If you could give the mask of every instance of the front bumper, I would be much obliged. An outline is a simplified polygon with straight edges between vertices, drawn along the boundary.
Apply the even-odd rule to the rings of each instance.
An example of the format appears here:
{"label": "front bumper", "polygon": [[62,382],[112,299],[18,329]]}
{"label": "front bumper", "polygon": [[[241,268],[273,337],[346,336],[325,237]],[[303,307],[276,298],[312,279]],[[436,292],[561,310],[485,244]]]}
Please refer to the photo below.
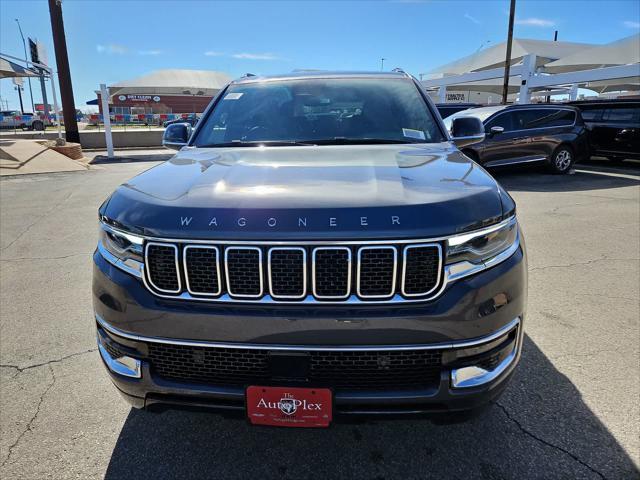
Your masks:
{"label": "front bumper", "polygon": [[[115,385],[123,396],[136,408],[179,407],[196,407],[241,414],[245,408],[245,385],[219,385],[165,377],[159,374],[149,356],[149,344],[190,344],[202,348],[240,347],[249,349],[310,351],[352,349],[436,349],[442,352],[442,365],[436,379],[427,385],[397,388],[381,385],[366,389],[333,388],[335,418],[357,415],[434,413],[477,409],[502,393],[520,357],[526,296],[526,257],[521,248],[513,256],[499,265],[451,284],[437,300],[408,306],[334,307],[319,308],[297,307],[216,306],[160,299],[150,294],[139,281],[109,264],[97,252],[94,258],[94,301],[100,354]],[[288,381],[273,378],[258,385],[291,385]]]}

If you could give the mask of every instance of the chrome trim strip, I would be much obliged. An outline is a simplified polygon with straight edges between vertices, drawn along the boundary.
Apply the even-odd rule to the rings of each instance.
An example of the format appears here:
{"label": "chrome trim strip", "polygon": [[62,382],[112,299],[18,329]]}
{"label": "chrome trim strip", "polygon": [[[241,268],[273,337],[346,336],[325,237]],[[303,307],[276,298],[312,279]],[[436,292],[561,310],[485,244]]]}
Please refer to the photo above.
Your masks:
{"label": "chrome trim strip", "polygon": [[501,263],[509,258],[517,251],[520,246],[520,233],[519,230],[516,234],[516,239],[513,244],[504,251],[483,263],[475,264],[468,261],[464,261],[449,265],[447,272],[447,282],[452,282],[485,270]]}
{"label": "chrome trim strip", "polygon": [[[257,247],[237,246],[233,246],[225,249],[224,255],[225,277],[227,290],[229,297],[245,298],[249,299],[262,297],[264,293],[263,272],[263,265],[262,250]],[[234,294],[231,289],[231,284],[229,280],[228,255],[228,252],[234,250],[253,250],[258,251],[258,259],[260,287],[260,292],[257,294]]]}
{"label": "chrome trim strip", "polygon": [[141,361],[132,357],[127,357],[134,360],[134,367],[133,369],[113,358],[102,344],[98,337],[97,341],[99,353],[109,370],[116,374],[132,378],[141,378]]}
{"label": "chrome trim strip", "polygon": [[497,224],[478,230],[462,234],[454,235],[450,236],[447,240],[447,246],[454,246],[463,244],[474,238],[479,236],[483,236],[493,232],[501,229],[507,226],[512,223],[516,222],[516,216],[514,215],[503,221]]}
{"label": "chrome trim strip", "polygon": [[[170,243],[152,242],[147,242],[145,246],[145,273],[146,271],[145,279],[147,279],[149,283],[156,291],[166,293],[180,293],[182,289],[181,277],[180,272],[178,256],[178,247],[175,245]],[[162,289],[156,286],[152,281],[149,269],[148,253],[149,247],[154,245],[159,246],[165,247],[169,247],[174,249],[174,256],[175,264],[178,286],[177,290],[172,290]]]}
{"label": "chrome trim strip", "polygon": [[[403,263],[401,285],[401,291],[403,296],[411,298],[412,297],[423,297],[428,295],[438,288],[441,281],[443,257],[442,246],[438,243],[424,243],[426,244],[421,244],[406,246],[403,250]],[[410,294],[405,292],[405,285],[407,261],[407,252],[408,250],[421,247],[436,247],[438,250],[439,261],[438,266],[438,273],[437,280],[433,288],[423,293],[416,293]]]}
{"label": "chrome trim strip", "polygon": [[[357,267],[356,290],[358,297],[363,298],[388,298],[394,296],[397,280],[397,268],[398,258],[397,249],[392,246],[374,246],[368,245],[359,248],[357,254]],[[391,287],[389,294],[383,295],[366,295],[362,294],[360,289],[361,277],[361,254],[363,250],[370,250],[372,249],[391,249],[393,252],[393,269]]]}
{"label": "chrome trim strip", "polygon": [[[218,248],[214,246],[191,244],[183,247],[183,264],[186,288],[189,293],[196,295],[211,296],[215,297],[220,295],[222,292],[222,281],[220,269],[220,253]],[[188,249],[198,249],[196,248],[203,249],[215,250],[216,254],[216,271],[218,286],[218,291],[214,293],[202,292],[198,292],[191,289],[189,280],[187,264],[187,253]]]}
{"label": "chrome trim strip", "polygon": [[541,162],[546,161],[548,157],[534,157],[536,158],[526,159],[515,158],[513,159],[495,160],[487,162],[482,165],[484,167],[493,167],[510,165],[530,163]]}
{"label": "chrome trim strip", "polygon": [[117,229],[101,221],[100,220],[99,224],[102,229],[109,232],[122,236],[132,243],[140,246],[143,244],[144,238],[130,233],[123,230]]}
{"label": "chrome trim strip", "polygon": [[[346,299],[350,296],[351,290],[352,272],[352,258],[351,249],[347,247],[342,247],[337,246],[333,247],[317,247],[312,250],[312,288],[313,296],[318,299],[335,299],[333,300],[342,299]],[[344,250],[348,252],[347,263],[347,288],[345,296],[322,296],[317,294],[316,289],[316,253],[320,250]]]}
{"label": "chrome trim strip", "polygon": [[[268,250],[268,284],[270,296],[276,299],[282,298],[283,299],[303,299],[307,294],[307,258],[306,249],[302,247],[275,247]],[[271,260],[271,255],[273,251],[302,251],[303,283],[302,294],[298,296],[293,295],[274,295],[272,285]]]}
{"label": "chrome trim strip", "polygon": [[128,259],[127,262],[131,262],[132,264],[136,264],[136,269],[126,263],[122,260],[115,256],[110,252],[103,246],[100,240],[97,245],[97,249],[98,251],[106,261],[110,263],[114,266],[137,278],[143,278],[144,264],[132,259]]}
{"label": "chrome trim strip", "polygon": [[96,320],[101,327],[114,335],[127,339],[141,342],[200,347],[245,349],[289,351],[392,351],[449,349],[470,347],[490,342],[507,334],[520,325],[520,317],[515,318],[507,324],[487,336],[460,341],[429,344],[397,345],[347,345],[343,346],[266,344],[202,341],[175,339],[160,337],[149,337],[127,333],[109,324],[98,314],[94,312]]}
{"label": "chrome trim strip", "polygon": [[477,387],[491,382],[503,373],[513,362],[516,358],[518,350],[518,340],[517,337],[514,341],[513,351],[498,365],[493,370],[489,371],[476,367],[479,372],[484,371],[477,376],[470,378],[458,379],[459,372],[465,368],[474,368],[473,366],[465,367],[458,369],[452,369],[450,375],[452,387],[456,389]]}

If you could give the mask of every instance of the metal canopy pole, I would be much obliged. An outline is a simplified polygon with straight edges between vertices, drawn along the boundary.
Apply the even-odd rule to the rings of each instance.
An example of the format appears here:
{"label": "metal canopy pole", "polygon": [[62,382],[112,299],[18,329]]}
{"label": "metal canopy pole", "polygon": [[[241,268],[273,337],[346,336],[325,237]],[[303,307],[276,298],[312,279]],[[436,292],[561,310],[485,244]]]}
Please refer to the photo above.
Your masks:
{"label": "metal canopy pole", "polygon": [[62,136],[62,129],[60,120],[59,115],[59,110],[57,101],[57,97],[55,85],[55,80],[54,73],[52,68],[46,68],[50,75],[51,83],[53,98],[55,118],[56,119],[58,135],[58,144],[64,144],[65,142]]}
{"label": "metal canopy pole", "polygon": [[105,140],[107,149],[108,157],[110,159],[114,157],[113,144],[111,131],[110,114],[108,101],[109,99],[109,93],[105,83],[100,85],[103,120],[105,131]]}
{"label": "metal canopy pole", "polygon": [[502,104],[506,104],[507,102],[509,79],[510,64],[511,60],[512,45],[513,31],[515,11],[515,6],[516,0],[511,0],[510,9],[509,20],[508,33],[506,54],[504,76],[502,98]]}

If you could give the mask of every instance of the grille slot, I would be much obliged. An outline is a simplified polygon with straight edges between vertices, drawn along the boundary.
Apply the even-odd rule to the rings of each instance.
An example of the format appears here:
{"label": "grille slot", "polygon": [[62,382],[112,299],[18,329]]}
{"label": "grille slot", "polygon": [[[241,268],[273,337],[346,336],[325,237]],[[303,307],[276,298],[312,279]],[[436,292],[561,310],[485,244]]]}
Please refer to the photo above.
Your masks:
{"label": "grille slot", "polygon": [[270,294],[275,298],[301,299],[306,295],[306,253],[305,249],[296,247],[286,248],[273,248],[269,250],[269,261],[268,266],[269,270]]}
{"label": "grille slot", "polygon": [[358,263],[357,288],[358,296],[365,298],[387,298],[393,295],[395,290],[397,263],[397,252],[395,248],[391,246],[362,247],[358,251]]}
{"label": "grille slot", "polygon": [[156,243],[148,243],[146,248],[145,263],[148,275],[148,279],[153,288],[161,292],[170,293],[179,293],[181,289],[181,284],[178,272],[178,250],[176,245]]}
{"label": "grille slot", "polygon": [[225,260],[227,287],[229,295],[234,296],[252,298],[258,298],[262,296],[263,292],[262,253],[261,248],[255,247],[234,247],[225,248]]}
{"label": "grille slot", "polygon": [[[440,377],[442,350],[415,350],[381,351],[309,351],[309,375],[307,383],[316,386],[325,386],[346,389],[378,389],[389,387],[410,389],[437,385]],[[217,348],[149,343],[149,357],[154,373],[164,378],[182,381],[190,381],[215,385],[244,386],[253,383],[273,384],[278,382],[273,379],[269,367],[268,350],[249,349]]]}
{"label": "grille slot", "polygon": [[404,250],[402,285],[402,294],[407,297],[424,296],[434,291],[438,286],[440,282],[441,268],[441,246],[438,244],[421,244],[406,246]]}
{"label": "grille slot", "polygon": [[321,247],[313,250],[313,293],[316,298],[321,299],[345,299],[350,295],[351,285],[351,250],[347,247]]}
{"label": "grille slot", "polygon": [[220,276],[219,251],[217,247],[209,246],[201,246],[187,245],[183,251],[183,257],[186,285],[189,292],[193,294],[202,295],[216,296],[220,295],[222,288]]}

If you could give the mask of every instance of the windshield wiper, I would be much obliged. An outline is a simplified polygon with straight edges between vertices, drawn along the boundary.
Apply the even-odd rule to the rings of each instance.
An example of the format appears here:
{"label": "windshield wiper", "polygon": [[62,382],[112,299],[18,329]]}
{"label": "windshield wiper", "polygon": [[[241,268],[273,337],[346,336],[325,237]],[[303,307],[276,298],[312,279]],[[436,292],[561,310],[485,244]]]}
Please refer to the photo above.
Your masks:
{"label": "windshield wiper", "polygon": [[347,145],[351,144],[355,145],[368,144],[396,144],[419,143],[424,143],[426,142],[411,138],[401,139],[368,138],[358,138],[338,137],[334,137],[330,139],[314,140],[317,145]]}
{"label": "windshield wiper", "polygon": [[250,141],[235,140],[231,142],[216,143],[212,144],[198,145],[198,147],[203,148],[233,147],[248,147],[271,146],[314,146],[318,143],[311,141],[279,140]]}

